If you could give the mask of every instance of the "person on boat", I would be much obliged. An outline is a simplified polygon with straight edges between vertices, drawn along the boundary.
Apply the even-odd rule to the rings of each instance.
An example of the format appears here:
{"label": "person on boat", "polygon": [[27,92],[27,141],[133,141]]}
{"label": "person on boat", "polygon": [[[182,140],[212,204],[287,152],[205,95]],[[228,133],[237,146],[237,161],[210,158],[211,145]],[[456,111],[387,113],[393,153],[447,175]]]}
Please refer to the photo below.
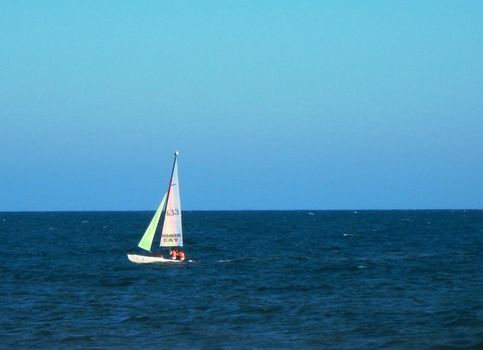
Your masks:
{"label": "person on boat", "polygon": [[177,254],[177,259],[183,261],[185,260],[185,253],[181,250],[179,250]]}
{"label": "person on boat", "polygon": [[177,253],[177,249],[171,249],[170,252],[170,256],[172,260],[176,260],[178,252]]}

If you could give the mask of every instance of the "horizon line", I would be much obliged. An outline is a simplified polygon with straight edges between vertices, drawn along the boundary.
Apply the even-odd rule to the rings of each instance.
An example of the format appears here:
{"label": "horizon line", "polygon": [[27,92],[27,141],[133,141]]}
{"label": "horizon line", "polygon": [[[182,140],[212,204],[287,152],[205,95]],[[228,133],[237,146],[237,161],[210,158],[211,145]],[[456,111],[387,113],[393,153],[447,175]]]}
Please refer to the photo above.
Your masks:
{"label": "horizon line", "polygon": [[[370,209],[195,209],[183,210],[183,212],[287,212],[291,211],[306,212],[335,211],[350,211],[354,212],[365,211],[483,211],[483,208],[462,208],[458,209],[454,208],[397,208],[381,209],[374,208]],[[112,210],[107,210],[0,210],[0,213],[67,213],[100,212],[152,212],[157,211],[152,209],[118,210]]]}

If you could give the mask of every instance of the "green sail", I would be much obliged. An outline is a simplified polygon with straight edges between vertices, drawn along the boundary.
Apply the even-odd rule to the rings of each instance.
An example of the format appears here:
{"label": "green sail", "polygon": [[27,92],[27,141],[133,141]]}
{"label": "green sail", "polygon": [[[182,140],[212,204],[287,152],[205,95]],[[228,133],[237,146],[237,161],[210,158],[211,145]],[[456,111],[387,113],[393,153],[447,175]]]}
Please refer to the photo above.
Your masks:
{"label": "green sail", "polygon": [[139,243],[138,246],[143,249],[149,251],[151,251],[151,247],[161,214],[164,208],[165,203],[167,194],[164,194],[163,198],[160,205],[157,210],[150,223]]}

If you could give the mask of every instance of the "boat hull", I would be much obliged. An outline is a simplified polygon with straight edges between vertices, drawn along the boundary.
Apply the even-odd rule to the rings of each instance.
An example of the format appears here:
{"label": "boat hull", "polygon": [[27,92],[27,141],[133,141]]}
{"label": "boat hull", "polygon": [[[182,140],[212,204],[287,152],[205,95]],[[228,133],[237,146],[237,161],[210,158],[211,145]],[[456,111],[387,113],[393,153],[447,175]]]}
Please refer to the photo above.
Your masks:
{"label": "boat hull", "polygon": [[147,263],[180,263],[183,261],[178,260],[168,259],[160,257],[150,256],[146,256],[134,254],[127,254],[129,260],[132,262],[140,264]]}

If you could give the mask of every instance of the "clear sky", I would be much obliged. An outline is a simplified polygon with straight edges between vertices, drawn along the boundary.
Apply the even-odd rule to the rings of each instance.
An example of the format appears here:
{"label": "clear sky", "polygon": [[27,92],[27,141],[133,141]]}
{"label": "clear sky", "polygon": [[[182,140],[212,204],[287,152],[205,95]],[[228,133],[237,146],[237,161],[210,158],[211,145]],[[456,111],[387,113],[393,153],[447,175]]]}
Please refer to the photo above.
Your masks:
{"label": "clear sky", "polygon": [[174,150],[180,150],[179,167],[183,208],[190,210],[230,209],[362,209],[483,208],[483,1],[281,1],[0,1],[0,210],[155,210],[167,186]]}

